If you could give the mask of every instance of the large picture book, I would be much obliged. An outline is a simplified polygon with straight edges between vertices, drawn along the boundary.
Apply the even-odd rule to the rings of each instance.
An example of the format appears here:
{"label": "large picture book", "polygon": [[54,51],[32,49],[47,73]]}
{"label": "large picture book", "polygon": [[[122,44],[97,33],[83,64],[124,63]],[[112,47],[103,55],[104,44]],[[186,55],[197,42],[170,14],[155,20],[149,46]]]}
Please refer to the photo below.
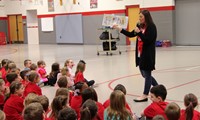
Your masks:
{"label": "large picture book", "polygon": [[103,26],[108,27],[112,27],[114,25],[119,25],[121,27],[126,29],[128,24],[128,17],[126,16],[120,16],[112,14],[104,14],[102,25]]}

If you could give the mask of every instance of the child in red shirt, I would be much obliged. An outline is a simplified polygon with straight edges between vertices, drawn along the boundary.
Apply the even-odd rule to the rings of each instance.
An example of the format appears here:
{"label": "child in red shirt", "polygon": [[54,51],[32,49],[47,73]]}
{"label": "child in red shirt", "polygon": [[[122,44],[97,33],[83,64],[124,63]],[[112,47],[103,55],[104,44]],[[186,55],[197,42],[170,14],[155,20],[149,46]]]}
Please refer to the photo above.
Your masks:
{"label": "child in red shirt", "polygon": [[[117,84],[119,85],[115,86],[114,91],[117,90],[119,90],[123,92],[125,96],[126,94],[126,88],[121,84]],[[106,109],[110,104],[110,99],[106,100],[103,104],[104,108]],[[133,114],[132,111],[127,102],[126,101],[125,107],[126,107],[128,111],[130,111],[131,114]]]}
{"label": "child in red shirt", "polygon": [[[99,102],[98,101],[98,97],[96,91],[92,88],[90,87],[86,89],[82,92],[82,104],[83,104],[89,99],[93,100],[95,103],[98,109],[97,110],[97,114],[96,118],[100,119],[98,120],[103,120],[104,118],[103,119],[104,113],[104,106]],[[83,108],[83,105],[82,106]]]}
{"label": "child in red shirt", "polygon": [[8,92],[6,89],[4,80],[0,78],[0,110],[2,110],[4,105],[5,95],[6,90]]}
{"label": "child in red shirt", "polygon": [[[58,79],[57,84],[59,87],[59,88],[65,88],[66,92],[65,90],[65,94],[67,91],[67,97],[68,95],[69,93],[69,100],[68,98],[69,102],[69,106],[71,104],[71,100],[74,95],[74,91],[68,89],[68,81],[66,76],[62,76]],[[57,94],[57,90],[56,93]],[[62,93],[64,93],[63,91]],[[60,89],[60,90],[61,90],[62,89]],[[56,95],[56,96],[57,96],[58,95]]]}
{"label": "child in red shirt", "polygon": [[6,76],[7,72],[6,71],[6,67],[8,63],[9,60],[7,59],[3,59],[1,62],[1,66],[0,70],[1,74],[1,78],[6,82],[4,83],[8,82],[6,80]]}
{"label": "child in red shirt", "polygon": [[62,108],[64,109],[60,110],[57,118],[59,120],[77,120],[77,116],[76,113],[72,108],[68,107],[66,108]]}
{"label": "child in red shirt", "polygon": [[58,116],[59,111],[63,109],[64,108],[69,107],[67,105],[68,97],[63,95],[58,95],[60,96],[55,97],[52,102],[51,105],[52,110],[50,115],[49,118],[49,119],[54,120],[56,120]]}
{"label": "child in red shirt", "polygon": [[198,105],[198,100],[196,96],[194,94],[190,93],[188,94],[186,94],[184,98],[184,104],[186,108],[185,110],[183,109],[182,108],[181,113],[180,120],[200,120],[200,113],[197,111],[193,109]]}
{"label": "child in red shirt", "polygon": [[89,81],[84,78],[83,73],[85,70],[86,65],[85,61],[82,60],[81,59],[77,65],[76,72],[75,73],[75,77],[74,84],[78,83],[79,82],[86,82],[88,86],[92,86],[95,82],[96,81],[92,80]]}
{"label": "child in red shirt", "polygon": [[144,110],[141,114],[141,116],[146,116],[146,118],[151,119],[155,116],[157,115],[161,115],[165,118],[167,118],[164,111],[165,111],[165,109],[168,103],[166,102],[165,101],[167,95],[167,91],[165,87],[166,86],[161,85],[157,85],[157,86],[152,87],[150,91],[150,98],[152,101],[152,103],[146,108]]}
{"label": "child in red shirt", "polygon": [[180,108],[175,102],[171,102],[173,103],[170,103],[166,106],[165,111],[166,117],[167,115],[168,120],[179,120],[180,116]]}
{"label": "child in red shirt", "polygon": [[15,81],[19,81],[20,83],[21,80],[18,75],[18,74],[14,72],[10,72],[12,73],[8,73],[6,76],[6,80],[7,80],[6,86],[9,87],[12,82]]}
{"label": "child in red shirt", "polygon": [[81,112],[81,118],[77,120],[104,120],[102,119],[98,119],[97,117],[98,115],[97,114],[98,108],[94,100],[89,99],[85,101],[82,106],[81,109],[80,114]]}
{"label": "child in red shirt", "polygon": [[22,95],[24,91],[24,87],[23,87],[22,83],[18,82],[19,81],[15,81],[11,83],[10,88],[10,96],[5,103],[3,111],[5,112],[6,116],[6,120],[22,120],[22,112],[24,107],[23,102],[24,100],[22,99]]}
{"label": "child in red shirt", "polygon": [[48,78],[47,80],[48,76],[45,68],[46,66],[45,62],[42,60],[41,60],[37,62],[38,67],[37,72],[39,73],[40,79],[40,83],[44,83],[44,85],[48,85]]}
{"label": "child in red shirt", "polygon": [[51,110],[51,108],[49,106],[49,99],[44,95],[40,95],[42,96],[38,96],[39,104],[40,102],[42,106],[44,111],[45,111],[45,118],[49,118],[47,116]]}
{"label": "child in red shirt", "polygon": [[24,120],[48,120],[43,114],[44,111],[42,105],[39,103],[33,103],[29,104],[26,108],[25,106],[24,115],[23,116]]}
{"label": "child in red shirt", "polygon": [[41,89],[37,84],[40,80],[38,73],[34,71],[31,71],[28,77],[29,81],[30,81],[25,88],[24,95],[25,98],[29,93],[34,93],[38,95],[42,95],[42,93]]}
{"label": "child in red shirt", "polygon": [[30,71],[30,69],[27,69],[22,71],[21,70],[20,75],[22,79],[22,81],[21,81],[25,88],[29,82],[28,78],[28,74]]}
{"label": "child in red shirt", "polygon": [[77,118],[80,118],[80,110],[82,103],[82,96],[81,95],[82,91],[86,89],[87,87],[88,89],[88,85],[84,82],[79,82],[75,84],[75,95],[72,97],[71,104],[70,103],[71,107],[72,108],[76,111],[77,115]]}

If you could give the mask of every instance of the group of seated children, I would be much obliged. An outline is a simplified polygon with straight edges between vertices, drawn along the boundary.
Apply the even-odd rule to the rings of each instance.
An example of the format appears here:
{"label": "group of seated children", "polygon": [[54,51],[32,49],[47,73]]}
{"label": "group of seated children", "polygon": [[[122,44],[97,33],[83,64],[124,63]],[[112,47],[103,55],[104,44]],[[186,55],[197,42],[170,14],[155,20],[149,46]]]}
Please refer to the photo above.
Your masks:
{"label": "group of seated children", "polygon": [[[164,85],[158,85],[151,88],[150,93],[150,98],[153,102],[143,110],[140,115],[135,115],[132,111],[126,100],[126,88],[121,84],[116,85],[113,91],[110,95],[110,98],[106,100],[103,104],[98,101],[98,97],[97,93],[93,87],[90,87],[96,82],[93,80],[86,80],[83,74],[85,70],[86,61],[80,60],[77,66],[75,75],[73,75],[72,70],[74,64],[72,60],[70,59],[65,62],[64,66],[60,71],[60,67],[59,63],[53,63],[51,67],[51,71],[48,76],[45,67],[45,62],[41,60],[36,65],[30,60],[24,60],[25,69],[21,71],[16,66],[14,62],[5,59],[1,61],[1,65],[0,92],[0,120],[135,120],[140,119],[136,116],[141,116],[140,118],[144,118],[148,120],[200,120],[200,113],[194,109],[198,104],[198,100],[196,96],[192,93],[185,95],[184,100],[185,109],[180,110],[180,108],[175,102],[169,103],[165,101],[167,95],[167,91]],[[40,87],[41,83],[47,84],[53,86],[55,85],[59,87],[56,91],[55,96],[49,106],[49,99],[44,95],[42,95],[42,91]]]}

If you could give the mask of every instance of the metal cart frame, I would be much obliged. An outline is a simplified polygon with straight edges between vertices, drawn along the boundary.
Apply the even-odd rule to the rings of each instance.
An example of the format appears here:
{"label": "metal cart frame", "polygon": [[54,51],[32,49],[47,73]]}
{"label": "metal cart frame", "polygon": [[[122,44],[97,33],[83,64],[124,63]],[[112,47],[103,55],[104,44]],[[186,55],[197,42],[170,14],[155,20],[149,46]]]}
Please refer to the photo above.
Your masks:
{"label": "metal cart frame", "polygon": [[[108,28],[101,28],[97,30],[101,30],[103,32],[104,31],[108,31],[109,35],[109,38],[105,40],[101,40],[99,37],[97,40],[97,55],[100,55],[101,52],[106,53],[106,55],[111,55],[112,57],[113,53],[119,52],[118,53],[121,55],[120,47],[118,46],[115,51],[114,49],[113,51],[112,46],[112,42],[116,42],[116,46],[117,46],[117,42],[120,40],[119,35],[119,31],[117,37],[118,38],[112,38],[111,35],[113,30],[114,30],[116,29]],[[108,42],[109,44],[109,50],[103,50],[103,42]],[[102,44],[101,48],[99,44],[100,43]]]}

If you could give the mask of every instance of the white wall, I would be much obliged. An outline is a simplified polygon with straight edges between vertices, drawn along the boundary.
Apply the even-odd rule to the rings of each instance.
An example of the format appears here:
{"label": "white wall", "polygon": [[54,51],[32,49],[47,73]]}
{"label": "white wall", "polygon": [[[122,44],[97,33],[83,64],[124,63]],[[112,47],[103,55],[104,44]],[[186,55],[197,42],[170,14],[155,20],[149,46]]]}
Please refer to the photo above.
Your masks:
{"label": "white wall", "polygon": [[5,14],[5,1],[0,1],[0,16]]}
{"label": "white wall", "polygon": [[[174,4],[174,0],[123,0],[119,1],[113,0],[98,0],[98,8],[92,9],[90,9],[90,0],[77,0],[77,4],[75,6],[72,2],[74,1],[72,0],[63,0],[63,6],[60,6],[59,0],[54,0],[54,6],[55,11],[53,12],[48,12],[48,0],[43,0],[43,5],[37,4],[39,5],[21,4],[23,3],[21,2],[26,0],[16,1],[4,0],[5,4],[5,11],[4,13],[2,9],[0,12],[0,17],[4,17],[8,15],[6,14],[19,14],[26,15],[26,10],[37,9],[38,15],[50,14],[67,13],[80,12],[84,12],[99,11],[110,10],[125,9],[125,6],[128,5],[137,5],[139,4],[141,8],[152,7],[169,6],[173,6]],[[37,0],[39,1],[41,0]]]}

